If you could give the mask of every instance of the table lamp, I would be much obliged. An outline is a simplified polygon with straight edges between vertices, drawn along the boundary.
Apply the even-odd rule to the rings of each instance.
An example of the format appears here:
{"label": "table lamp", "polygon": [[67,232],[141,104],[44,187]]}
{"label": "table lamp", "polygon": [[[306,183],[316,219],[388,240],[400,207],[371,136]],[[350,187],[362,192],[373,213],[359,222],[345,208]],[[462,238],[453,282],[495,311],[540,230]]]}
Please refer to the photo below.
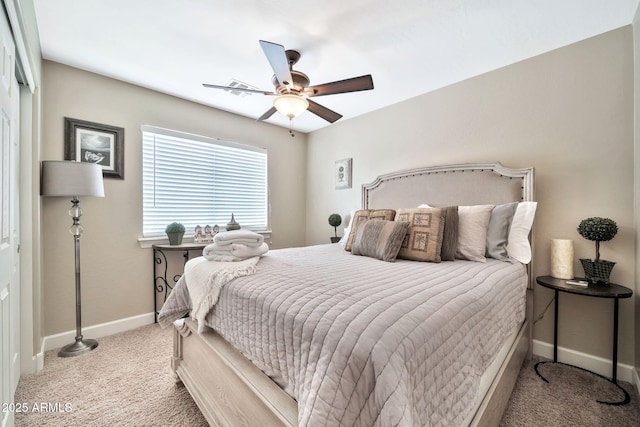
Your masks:
{"label": "table lamp", "polygon": [[71,161],[42,161],[41,178],[41,195],[51,197],[71,197],[72,206],[69,211],[69,215],[73,218],[73,223],[69,230],[74,239],[75,261],[76,324],[76,335],[74,343],[65,346],[57,353],[61,357],[67,357],[76,356],[90,351],[98,346],[98,341],[90,339],[83,339],[81,328],[81,286],[80,263],[80,236],[83,230],[80,224],[81,211],[78,196],[104,197],[102,167],[96,164]]}

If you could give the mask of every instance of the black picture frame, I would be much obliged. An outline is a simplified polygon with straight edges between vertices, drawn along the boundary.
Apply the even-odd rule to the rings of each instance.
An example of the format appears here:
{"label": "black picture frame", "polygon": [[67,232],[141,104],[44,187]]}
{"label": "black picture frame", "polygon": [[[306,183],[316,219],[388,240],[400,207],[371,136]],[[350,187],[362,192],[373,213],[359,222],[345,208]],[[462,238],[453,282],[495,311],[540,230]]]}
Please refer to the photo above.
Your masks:
{"label": "black picture frame", "polygon": [[124,128],[77,119],[65,117],[64,135],[65,147],[65,160],[73,160],[82,162],[99,164],[102,168],[104,178],[124,179]]}

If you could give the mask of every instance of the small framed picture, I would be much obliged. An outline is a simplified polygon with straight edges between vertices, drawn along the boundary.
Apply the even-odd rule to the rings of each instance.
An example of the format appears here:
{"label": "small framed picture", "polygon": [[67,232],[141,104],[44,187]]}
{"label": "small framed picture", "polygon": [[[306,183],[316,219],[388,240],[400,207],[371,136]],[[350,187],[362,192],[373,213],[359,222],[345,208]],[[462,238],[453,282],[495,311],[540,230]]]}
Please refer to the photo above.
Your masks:
{"label": "small framed picture", "polygon": [[335,179],[335,189],[344,189],[351,188],[352,184],[352,171],[351,173],[352,165],[352,158],[347,159],[339,160],[335,162],[335,169],[334,173]]}
{"label": "small framed picture", "polygon": [[65,160],[72,160],[89,163],[101,165],[104,178],[124,179],[124,128],[81,120],[65,117]]}

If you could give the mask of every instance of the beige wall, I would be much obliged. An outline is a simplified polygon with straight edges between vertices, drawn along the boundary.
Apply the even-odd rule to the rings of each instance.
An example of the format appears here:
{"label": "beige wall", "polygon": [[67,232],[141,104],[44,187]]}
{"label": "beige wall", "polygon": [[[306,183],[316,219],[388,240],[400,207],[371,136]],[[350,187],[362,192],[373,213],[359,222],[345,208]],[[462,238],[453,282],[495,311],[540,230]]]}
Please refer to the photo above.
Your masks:
{"label": "beige wall", "polygon": [[[508,167],[535,167],[537,207],[534,275],[549,274],[549,242],[551,238],[566,238],[575,241],[576,258],[593,257],[594,246],[575,231],[580,220],[590,216],[610,217],[617,221],[620,231],[615,240],[602,244],[602,257],[617,262],[611,279],[634,288],[634,260],[633,155],[633,52],[632,27],[628,26],[599,36],[317,131],[309,135],[307,201],[307,244],[324,243],[333,232],[326,219],[334,211],[343,215],[360,205],[360,187],[382,173],[421,166],[480,161],[500,161]],[[560,346],[611,359],[612,302],[564,294],[560,296]],[[621,301],[620,362],[633,364],[634,305],[631,299]],[[334,160],[352,157],[353,161],[353,188],[335,191],[332,175]],[[553,309],[534,327],[534,338],[552,343]],[[550,290],[535,286],[535,314],[540,313],[554,295]],[[576,259],[575,272],[582,275],[582,269]]]}
{"label": "beige wall", "polygon": [[[81,240],[83,317],[83,325],[88,326],[152,312],[152,257],[150,249],[141,249],[137,239],[142,236],[141,144],[140,125],[146,124],[268,148],[268,176],[270,189],[272,248],[304,245],[305,223],[305,189],[306,135],[299,133],[293,141],[285,129],[204,106],[49,61],[44,61],[43,100],[43,160],[64,159],[64,116],[123,127],[125,131],[125,180],[105,179],[105,198],[86,198],[80,201],[85,214],[81,220],[85,230]],[[43,279],[45,336],[75,329],[73,239],[67,231],[71,223],[67,214],[70,204],[67,199],[43,198]]]}

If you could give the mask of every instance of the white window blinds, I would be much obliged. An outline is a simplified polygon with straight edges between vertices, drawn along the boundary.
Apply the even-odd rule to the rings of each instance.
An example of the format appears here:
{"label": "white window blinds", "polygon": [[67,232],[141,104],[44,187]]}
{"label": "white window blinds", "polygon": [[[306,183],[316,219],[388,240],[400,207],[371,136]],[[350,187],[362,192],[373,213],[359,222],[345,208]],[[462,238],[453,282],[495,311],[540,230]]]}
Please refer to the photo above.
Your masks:
{"label": "white window blinds", "polygon": [[194,226],[219,225],[222,231],[233,215],[242,228],[257,231],[267,231],[268,224],[267,153],[266,149],[148,126],[142,126],[143,144],[143,237],[163,236],[167,224],[176,221],[184,224],[187,235],[193,234]]}

